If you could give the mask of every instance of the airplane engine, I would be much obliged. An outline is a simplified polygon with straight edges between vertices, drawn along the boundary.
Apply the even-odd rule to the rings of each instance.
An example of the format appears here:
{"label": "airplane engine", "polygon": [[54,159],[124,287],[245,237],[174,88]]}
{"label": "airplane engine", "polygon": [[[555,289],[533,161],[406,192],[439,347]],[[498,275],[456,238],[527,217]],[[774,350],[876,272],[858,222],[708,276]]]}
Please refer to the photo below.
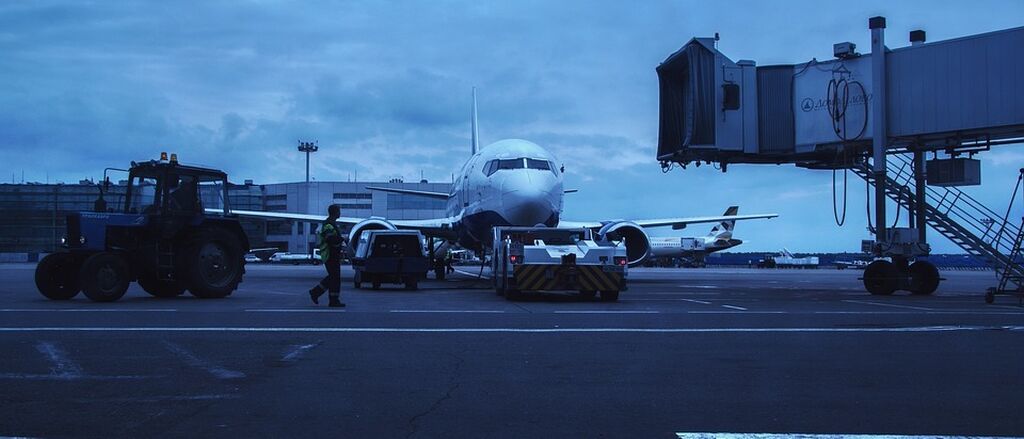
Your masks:
{"label": "airplane engine", "polygon": [[607,223],[600,229],[598,233],[602,239],[616,241],[625,239],[626,250],[628,261],[631,266],[641,263],[646,259],[650,252],[650,238],[644,229],[635,223],[626,221],[620,221]]}
{"label": "airplane engine", "polygon": [[386,220],[381,218],[375,218],[371,217],[356,224],[352,227],[349,236],[350,254],[354,254],[357,245],[360,241],[363,231],[370,230],[398,230],[393,224]]}

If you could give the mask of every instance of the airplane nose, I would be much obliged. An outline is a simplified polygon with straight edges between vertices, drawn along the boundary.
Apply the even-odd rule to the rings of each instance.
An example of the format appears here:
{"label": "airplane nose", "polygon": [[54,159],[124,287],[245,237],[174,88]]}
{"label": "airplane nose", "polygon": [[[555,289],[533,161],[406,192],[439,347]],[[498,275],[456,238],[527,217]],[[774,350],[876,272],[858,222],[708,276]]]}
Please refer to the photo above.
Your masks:
{"label": "airplane nose", "polygon": [[555,208],[552,203],[550,194],[551,190],[542,180],[530,178],[527,171],[514,171],[502,183],[502,187],[505,219],[514,225],[523,226],[532,226],[545,223],[554,215]]}
{"label": "airplane nose", "polygon": [[553,213],[553,209],[544,197],[539,193],[526,195],[524,194],[517,194],[517,200],[512,203],[512,207],[507,212],[508,218],[505,218],[514,225],[529,226],[546,223]]}

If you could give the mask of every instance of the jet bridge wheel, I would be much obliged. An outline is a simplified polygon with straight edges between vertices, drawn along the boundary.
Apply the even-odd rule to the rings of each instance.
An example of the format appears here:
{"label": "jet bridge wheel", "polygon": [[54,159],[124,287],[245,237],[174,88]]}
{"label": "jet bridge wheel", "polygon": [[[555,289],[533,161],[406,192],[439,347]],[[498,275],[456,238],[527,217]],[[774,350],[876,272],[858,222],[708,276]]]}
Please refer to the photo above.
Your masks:
{"label": "jet bridge wheel", "polygon": [[35,271],[35,283],[40,293],[45,297],[51,300],[68,300],[76,296],[80,291],[78,276],[79,266],[78,261],[69,253],[52,253],[43,258],[39,263]]}
{"label": "jet bridge wheel", "polygon": [[929,295],[935,292],[938,287],[940,281],[939,270],[931,263],[920,259],[909,266],[910,284],[910,291],[916,295]]}
{"label": "jet bridge wheel", "polygon": [[863,282],[866,290],[873,295],[890,295],[897,289],[899,282],[899,274],[895,265],[889,261],[883,260],[876,260],[868,265],[865,269],[863,276]]}

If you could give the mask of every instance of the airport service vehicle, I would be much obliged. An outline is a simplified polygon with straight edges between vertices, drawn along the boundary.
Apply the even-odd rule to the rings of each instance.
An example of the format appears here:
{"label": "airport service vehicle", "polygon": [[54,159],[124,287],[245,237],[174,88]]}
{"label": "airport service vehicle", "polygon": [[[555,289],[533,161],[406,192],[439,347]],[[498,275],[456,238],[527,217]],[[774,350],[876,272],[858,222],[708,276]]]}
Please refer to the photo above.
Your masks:
{"label": "airport service vehicle", "polygon": [[404,284],[407,290],[417,290],[418,281],[425,278],[430,265],[429,259],[424,251],[422,234],[416,231],[371,230],[362,236],[357,246],[355,256],[352,260],[352,265],[355,272],[353,282],[354,288],[360,288],[363,282],[371,283],[373,289],[379,289],[382,283],[391,283]]}
{"label": "airport service vehicle", "polygon": [[110,180],[104,179],[95,212],[80,212],[68,215],[66,236],[62,238],[62,248],[41,260],[36,269],[35,282],[40,293],[51,300],[68,300],[83,292],[91,300],[103,302],[115,301],[122,297],[132,281],[137,281],[146,292],[157,297],[175,297],[187,290],[194,296],[201,298],[222,298],[231,294],[242,280],[244,269],[244,256],[249,249],[248,240],[236,217],[228,215],[227,176],[223,171],[179,164],[176,156],[162,153],[160,159],[130,165],[127,192],[116,208],[107,209],[102,193]]}
{"label": "airport service vehicle", "polygon": [[819,258],[815,256],[801,257],[796,257],[787,249],[783,249],[777,256],[767,256],[758,263],[758,268],[795,268],[816,269],[819,265]]}
{"label": "airport service vehicle", "polygon": [[270,262],[281,263],[291,263],[292,265],[307,264],[318,265],[322,263],[319,253],[319,249],[314,249],[312,254],[306,253],[276,253],[271,256],[269,260]]}
{"label": "airport service vehicle", "polygon": [[516,299],[522,292],[570,290],[577,291],[584,297],[594,297],[599,292],[602,301],[616,301],[625,286],[628,262],[627,251],[623,245],[607,241],[601,242],[595,240],[592,232],[589,228],[560,229],[544,227],[496,227],[493,231],[493,243],[494,253],[491,264],[493,284],[496,292],[510,300]]}

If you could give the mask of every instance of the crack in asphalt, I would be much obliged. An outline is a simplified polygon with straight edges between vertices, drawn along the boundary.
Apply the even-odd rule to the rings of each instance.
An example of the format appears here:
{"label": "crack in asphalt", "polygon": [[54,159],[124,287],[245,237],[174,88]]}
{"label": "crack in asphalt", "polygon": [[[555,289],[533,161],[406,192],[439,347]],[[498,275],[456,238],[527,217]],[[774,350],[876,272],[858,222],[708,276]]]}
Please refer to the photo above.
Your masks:
{"label": "crack in asphalt", "polygon": [[459,372],[464,362],[464,358],[448,352],[448,355],[456,359],[450,380],[455,382],[450,384],[449,389],[426,410],[411,417],[407,423],[407,426],[410,430],[406,437],[408,439],[415,435],[418,431],[417,421],[431,414],[438,409],[443,402],[451,398],[453,393],[459,388],[460,384],[457,380]]}

